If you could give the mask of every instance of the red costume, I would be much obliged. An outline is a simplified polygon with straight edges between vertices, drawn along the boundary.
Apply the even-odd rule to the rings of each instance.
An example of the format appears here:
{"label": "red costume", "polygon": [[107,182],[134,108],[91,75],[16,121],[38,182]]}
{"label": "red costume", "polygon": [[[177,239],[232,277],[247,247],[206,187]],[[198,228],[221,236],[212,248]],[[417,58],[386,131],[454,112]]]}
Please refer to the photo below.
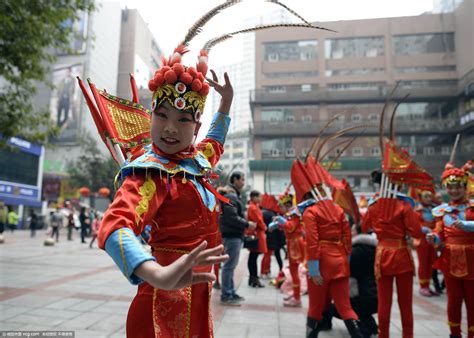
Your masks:
{"label": "red costume", "polygon": [[[422,236],[419,241],[418,245],[416,248],[418,259],[419,266],[418,267],[418,277],[420,288],[429,288],[430,282],[432,275],[433,266],[435,262],[437,257],[435,248],[427,242],[425,236]],[[431,205],[425,206],[421,204],[415,209],[418,214],[420,224],[427,229],[434,230],[435,226],[435,220],[432,215],[432,211],[433,207]]]}
{"label": "red costume", "polygon": [[417,215],[410,204],[406,200],[391,198],[378,198],[370,204],[362,226],[364,232],[371,228],[376,234],[379,242],[377,248],[374,269],[378,285],[378,306],[379,338],[389,337],[390,312],[391,312],[394,278],[397,285],[397,292],[402,322],[403,338],[413,337],[413,319],[412,300],[414,264],[410,249],[407,244],[405,237],[408,233],[415,238],[419,238],[423,236]]}
{"label": "red costume", "polygon": [[320,273],[324,281],[323,285],[316,285],[312,280],[308,280],[308,287],[309,301],[308,316],[318,321],[322,319],[322,314],[328,299],[333,299],[336,307],[343,320],[352,319],[358,319],[357,315],[353,310],[350,303],[349,294],[349,280],[350,272],[348,259],[352,249],[351,242],[351,233],[349,224],[342,209],[329,200],[323,200],[307,208],[303,215],[303,221],[305,226],[306,236],[306,249],[308,262],[318,260],[320,268]]}
{"label": "red costume", "polygon": [[248,229],[245,230],[246,235],[254,235],[258,237],[258,249],[250,249],[250,251],[261,253],[267,253],[266,234],[266,226],[263,217],[262,213],[258,204],[250,200],[249,205],[247,212],[248,221],[254,221],[257,225],[256,230]]}
{"label": "red costume", "polygon": [[298,302],[301,298],[301,288],[298,270],[299,264],[305,262],[305,244],[303,222],[299,212],[289,212],[286,216],[287,220],[282,227],[286,236],[289,262],[289,267],[293,283],[293,296]]}
{"label": "red costume", "polygon": [[[194,180],[184,178],[181,174],[170,177],[150,170],[147,174],[143,172],[138,172],[126,178],[116,194],[114,201],[105,214],[99,234],[99,246],[104,249],[106,241],[112,233],[125,227],[131,229],[135,235],[139,235],[147,224],[152,225],[149,244],[152,248],[152,255],[160,265],[167,266],[183,254],[189,252],[205,239],[208,243],[208,247],[214,247],[218,240],[218,203],[214,203],[212,211],[203,201],[204,198]],[[144,281],[139,285],[137,294],[132,303],[127,320],[127,337],[156,337],[191,336],[208,337],[213,335],[212,322],[210,318],[210,298],[211,286],[207,284],[196,284],[183,289],[170,291],[155,289]],[[197,148],[204,151],[212,149],[212,156],[208,158],[213,165],[217,162],[223,150],[222,144],[210,139],[204,139]],[[182,206],[186,206],[187,211],[183,213]],[[205,267],[206,271],[210,271],[212,267]],[[155,148],[156,153],[160,150]]]}
{"label": "red costume", "polygon": [[[437,263],[444,275],[448,299],[447,309],[448,319],[451,335],[454,337],[461,337],[461,310],[463,301],[466,303],[467,315],[468,338],[474,338],[474,216],[474,201],[469,201],[465,199],[458,200],[460,201],[445,203],[433,209],[433,215],[437,217],[435,234],[444,246],[442,253]],[[469,178],[467,168],[460,169],[454,168],[448,163],[447,168],[443,173],[442,178],[444,184],[461,184],[466,185]],[[462,230],[451,225],[456,219],[466,224]]]}

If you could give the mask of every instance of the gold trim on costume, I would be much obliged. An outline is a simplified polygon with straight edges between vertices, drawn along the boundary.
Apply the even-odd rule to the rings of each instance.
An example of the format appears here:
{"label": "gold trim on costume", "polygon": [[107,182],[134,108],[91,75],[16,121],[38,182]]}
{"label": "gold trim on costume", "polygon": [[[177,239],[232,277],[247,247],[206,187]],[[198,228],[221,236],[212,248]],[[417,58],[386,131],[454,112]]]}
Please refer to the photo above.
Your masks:
{"label": "gold trim on costume", "polygon": [[190,337],[190,333],[191,317],[191,312],[192,294],[192,286],[188,286],[186,289],[188,295],[187,310],[186,332],[186,336],[184,337],[188,338]]}
{"label": "gold trim on costume", "polygon": [[122,236],[125,232],[122,227],[119,231],[119,245],[121,253],[122,262],[123,262],[125,273],[125,275],[128,279],[128,268],[126,263],[124,250],[122,240]]}
{"label": "gold trim on costume", "polygon": [[157,317],[156,310],[156,306],[155,308],[157,293],[157,289],[155,288],[153,288],[153,292],[152,311],[153,320],[154,332],[155,338],[158,338],[161,334],[161,329],[157,322],[156,321],[156,315]]}
{"label": "gold trim on costume", "polygon": [[455,323],[448,321],[447,323],[449,327],[458,327],[462,324],[460,323]]}
{"label": "gold trim on costume", "polygon": [[152,175],[147,175],[147,179],[139,189],[139,193],[142,197],[135,210],[136,212],[136,224],[139,225],[141,217],[144,213],[148,211],[150,201],[153,197],[156,190],[156,185],[151,176]]}

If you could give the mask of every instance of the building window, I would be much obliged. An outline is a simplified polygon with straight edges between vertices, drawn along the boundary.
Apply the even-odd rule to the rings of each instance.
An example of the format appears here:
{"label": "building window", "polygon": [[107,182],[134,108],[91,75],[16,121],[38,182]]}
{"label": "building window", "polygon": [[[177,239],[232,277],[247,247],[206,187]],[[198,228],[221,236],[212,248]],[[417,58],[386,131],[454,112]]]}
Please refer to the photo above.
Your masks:
{"label": "building window", "polygon": [[309,149],[310,148],[302,148],[301,152],[301,156],[305,157],[306,156],[307,156]]}
{"label": "building window", "polygon": [[318,71],[310,71],[306,72],[274,72],[264,73],[264,78],[270,79],[279,78],[295,78],[312,77],[316,77],[320,74],[319,73]]}
{"label": "building window", "polygon": [[286,93],[286,86],[266,86],[265,89],[268,93]]}
{"label": "building window", "polygon": [[272,139],[269,139],[263,140],[261,144],[262,148],[262,158],[264,158],[279,157],[283,155],[283,150],[285,149],[292,148],[292,139],[290,138],[276,138]]}
{"label": "building window", "polygon": [[361,147],[356,147],[352,148],[352,155],[355,157],[359,157],[363,156],[363,148]]}
{"label": "building window", "polygon": [[301,85],[301,91],[304,92],[310,92],[312,91],[312,87],[311,84],[305,84]]}
{"label": "building window", "polygon": [[358,122],[362,120],[362,116],[359,114],[352,114],[351,117],[351,121],[356,122]]}
{"label": "building window", "polygon": [[345,156],[347,153],[344,149],[344,151],[342,150],[345,148],[341,147],[336,147],[335,149],[335,153],[336,157],[338,155],[343,151],[343,153],[341,155],[341,156]]}
{"label": "building window", "polygon": [[450,147],[448,146],[442,146],[441,150],[441,154],[444,155],[450,155]]}
{"label": "building window", "polygon": [[273,42],[264,43],[264,57],[265,61],[273,62],[289,60],[310,60],[318,58],[318,40],[303,40],[301,41]]}
{"label": "building window", "polygon": [[452,87],[456,86],[458,81],[456,80],[414,80],[412,81],[401,81],[399,82],[401,87],[404,88],[411,88],[430,87]]}
{"label": "building window", "polygon": [[331,91],[357,90],[378,90],[384,87],[384,83],[380,82],[361,82],[359,83],[355,82],[353,83],[338,83],[328,84],[327,88]]}
{"label": "building window", "polygon": [[380,149],[379,147],[375,147],[371,148],[370,152],[371,156],[379,156],[381,154]]}
{"label": "building window", "polygon": [[426,147],[423,147],[423,155],[434,155],[435,153],[435,148],[430,146]]}
{"label": "building window", "polygon": [[302,121],[307,123],[311,123],[312,121],[312,116],[310,115],[304,115],[306,116],[302,116]]}
{"label": "building window", "polygon": [[454,37],[454,33],[437,33],[433,34],[402,35],[393,37],[393,41],[394,51],[396,55],[410,55],[434,53],[447,53],[455,51]]}
{"label": "building window", "polygon": [[370,121],[378,121],[379,119],[379,115],[377,114],[372,114],[374,113],[368,115],[369,122]]}
{"label": "building window", "polygon": [[400,73],[416,73],[435,72],[447,72],[452,71],[452,72],[456,71],[456,67],[455,65],[451,65],[449,66],[431,66],[409,67],[397,67],[395,68],[395,72]]}
{"label": "building window", "polygon": [[332,39],[325,39],[325,55],[326,59],[358,58],[373,57],[384,55],[384,37],[368,37],[364,38],[354,38]]}
{"label": "building window", "polygon": [[339,76],[345,76],[364,75],[368,75],[383,74],[384,72],[384,68],[363,68],[359,69],[329,69],[325,71],[325,73],[326,77]]}
{"label": "building window", "polygon": [[417,153],[416,147],[412,146],[408,148],[409,155],[411,156],[415,156]]}

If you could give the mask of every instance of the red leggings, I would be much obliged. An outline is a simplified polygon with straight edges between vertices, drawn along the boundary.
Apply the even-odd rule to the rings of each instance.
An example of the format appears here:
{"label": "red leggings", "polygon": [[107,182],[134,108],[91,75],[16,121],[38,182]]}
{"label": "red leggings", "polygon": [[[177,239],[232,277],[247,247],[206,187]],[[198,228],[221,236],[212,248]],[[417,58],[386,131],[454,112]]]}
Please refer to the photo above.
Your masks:
{"label": "red leggings", "polygon": [[300,300],[301,298],[301,288],[299,274],[298,272],[299,264],[298,262],[293,260],[290,257],[289,261],[289,265],[290,273],[292,278],[293,286],[293,296],[296,300]]}
{"label": "red leggings", "polygon": [[465,301],[467,310],[468,332],[468,338],[474,338],[474,280],[469,280],[449,277],[445,276],[445,280],[448,299],[447,307],[448,321],[450,328],[451,335],[457,336],[461,336],[461,309],[463,300]]}
{"label": "red leggings", "polygon": [[430,245],[423,240],[422,240],[417,248],[417,253],[419,262],[418,271],[418,275],[419,283],[421,288],[429,288],[430,282],[432,275],[433,265],[436,259],[436,255],[434,247]]}
{"label": "red leggings", "polygon": [[325,309],[328,299],[332,298],[338,312],[343,320],[352,319],[358,320],[358,316],[353,310],[350,302],[349,293],[349,277],[344,277],[328,281],[324,280],[324,284],[320,286],[313,283],[312,279],[308,278],[308,290],[309,300],[308,317],[318,321],[322,319],[322,314]]}
{"label": "red leggings", "polygon": [[267,251],[263,256],[261,263],[261,275],[269,274],[270,272],[271,261],[271,257],[273,254],[273,250],[267,250]]}
{"label": "red leggings", "polygon": [[379,338],[389,338],[389,333],[390,319],[393,291],[393,281],[395,278],[397,289],[398,302],[400,310],[402,325],[403,338],[413,338],[413,310],[412,306],[413,296],[413,272],[409,271],[401,274],[389,276],[383,276],[377,281],[378,299],[378,311],[379,333]]}
{"label": "red leggings", "polygon": [[218,264],[214,264],[214,272],[216,279],[216,283],[220,284],[219,283],[219,275],[220,265]]}

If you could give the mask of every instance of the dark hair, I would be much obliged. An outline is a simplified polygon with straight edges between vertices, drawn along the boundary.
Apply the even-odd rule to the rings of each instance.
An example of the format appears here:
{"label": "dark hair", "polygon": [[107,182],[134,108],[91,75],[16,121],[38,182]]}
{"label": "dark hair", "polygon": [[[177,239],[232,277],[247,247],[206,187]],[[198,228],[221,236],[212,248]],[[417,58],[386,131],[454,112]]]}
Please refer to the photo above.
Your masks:
{"label": "dark hair", "polygon": [[239,171],[235,171],[231,174],[230,179],[230,183],[233,184],[236,179],[239,180],[244,176],[244,173]]}
{"label": "dark hair", "polygon": [[261,195],[259,191],[254,190],[250,192],[250,198],[257,197]]}
{"label": "dark hair", "polygon": [[377,183],[380,184],[381,182],[382,174],[381,170],[377,169],[376,169],[372,171],[370,175],[373,183]]}

